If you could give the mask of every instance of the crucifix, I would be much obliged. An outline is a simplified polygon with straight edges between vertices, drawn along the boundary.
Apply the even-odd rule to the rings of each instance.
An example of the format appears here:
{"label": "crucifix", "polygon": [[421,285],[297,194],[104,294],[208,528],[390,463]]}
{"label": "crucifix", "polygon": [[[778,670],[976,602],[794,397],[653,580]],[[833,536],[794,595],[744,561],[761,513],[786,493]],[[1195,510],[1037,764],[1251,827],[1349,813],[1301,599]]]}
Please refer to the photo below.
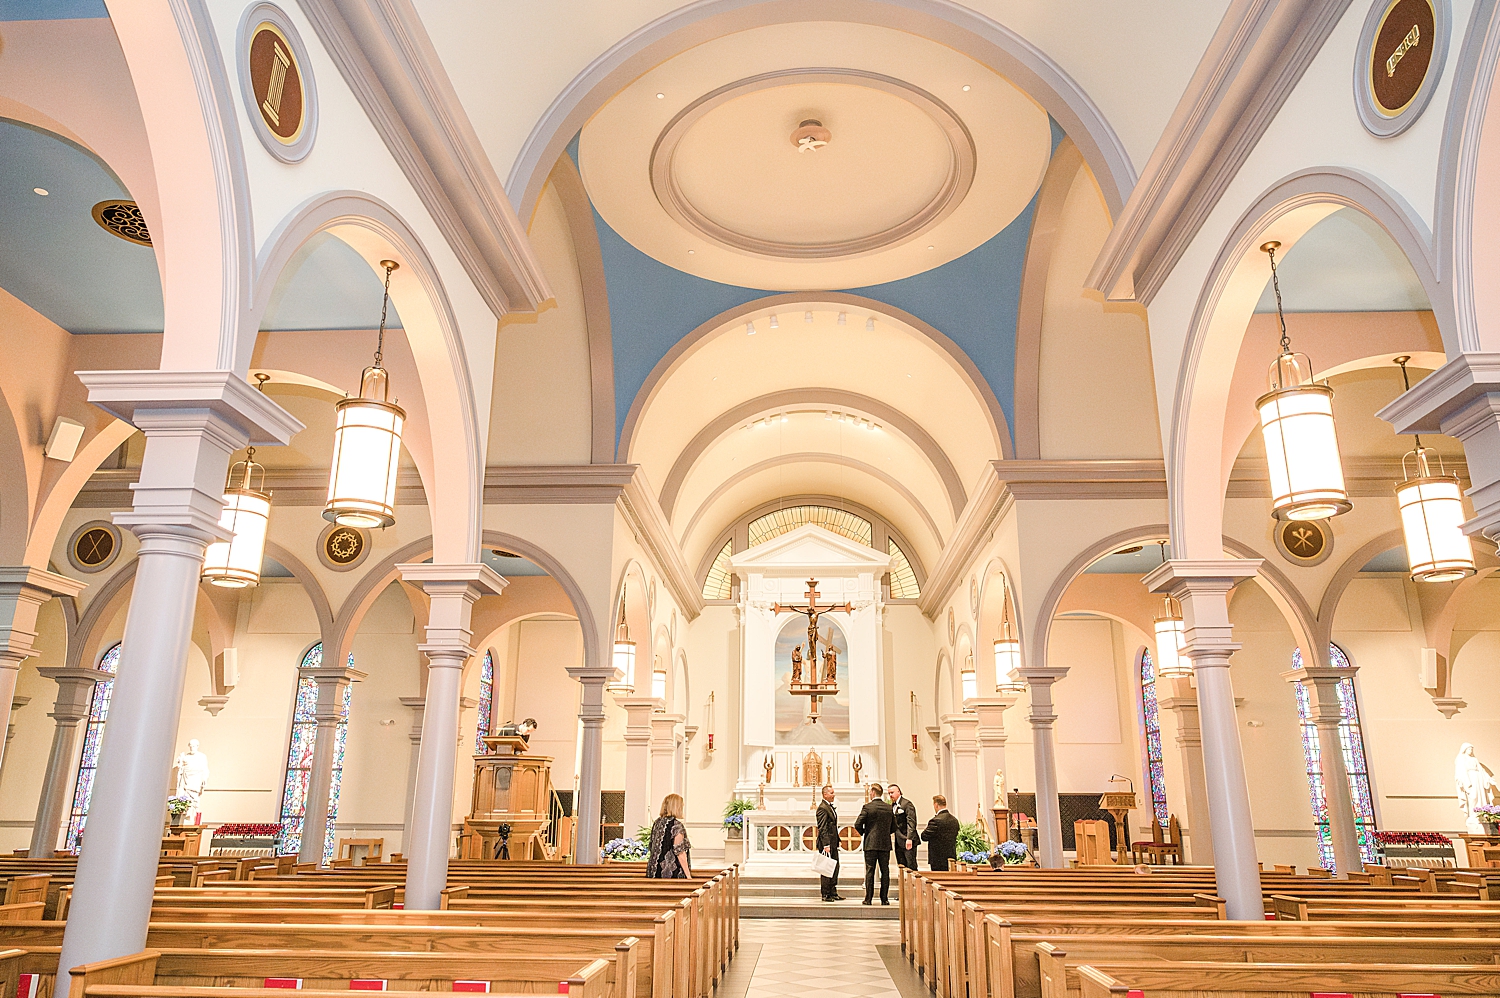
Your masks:
{"label": "crucifix", "polygon": [[791,693],[810,696],[811,719],[816,719],[820,697],[837,695],[836,662],[837,652],[833,644],[831,627],[827,633],[826,641],[828,648],[823,657],[828,660],[826,668],[820,669],[818,621],[822,614],[828,612],[852,612],[853,607],[850,603],[818,605],[817,579],[808,579],[807,605],[785,605],[778,603],[772,605],[772,613],[797,612],[808,617],[807,661],[809,669],[808,682],[799,682],[800,676],[794,675],[791,685]]}

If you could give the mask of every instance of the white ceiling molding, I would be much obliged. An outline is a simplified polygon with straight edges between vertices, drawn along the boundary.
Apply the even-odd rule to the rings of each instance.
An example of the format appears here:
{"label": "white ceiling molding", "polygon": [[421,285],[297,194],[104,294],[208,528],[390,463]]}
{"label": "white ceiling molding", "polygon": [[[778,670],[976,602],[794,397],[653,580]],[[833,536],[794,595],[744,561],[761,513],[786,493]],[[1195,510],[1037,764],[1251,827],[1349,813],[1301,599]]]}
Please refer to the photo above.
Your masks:
{"label": "white ceiling molding", "polygon": [[1167,479],[1164,460],[1106,460],[1032,460],[996,462],[995,469],[1010,494],[1019,500],[1162,499],[1167,498]]}
{"label": "white ceiling molding", "polygon": [[[1346,489],[1351,497],[1395,500],[1394,483],[1403,481],[1407,476],[1400,457],[1359,457],[1346,455],[1341,459]],[[1269,502],[1271,494],[1270,476],[1265,458],[1240,458],[1235,462],[1225,493],[1225,499],[1263,499]],[[1470,484],[1467,462],[1461,458],[1445,457],[1441,460],[1444,472],[1457,474],[1466,490]]]}
{"label": "white ceiling molding", "polygon": [[969,501],[937,563],[924,584],[918,605],[924,615],[934,620],[966,576],[982,545],[987,542],[994,528],[1015,501],[1001,477],[1001,466],[1012,462],[991,462],[971,493]]}
{"label": "white ceiling molding", "polygon": [[1148,305],[1347,8],[1349,0],[1233,0],[1086,281],[1088,287],[1102,292],[1111,300],[1134,300]]}
{"label": "white ceiling molding", "polygon": [[495,316],[540,310],[554,296],[522,226],[410,0],[299,0],[300,6],[372,122]]}
{"label": "white ceiling molding", "polygon": [[652,561],[662,573],[675,601],[690,622],[699,616],[705,606],[700,587],[695,582],[680,548],[657,501],[655,490],[651,488],[639,466],[630,466],[634,472],[624,489],[619,505],[638,540],[646,549]]}

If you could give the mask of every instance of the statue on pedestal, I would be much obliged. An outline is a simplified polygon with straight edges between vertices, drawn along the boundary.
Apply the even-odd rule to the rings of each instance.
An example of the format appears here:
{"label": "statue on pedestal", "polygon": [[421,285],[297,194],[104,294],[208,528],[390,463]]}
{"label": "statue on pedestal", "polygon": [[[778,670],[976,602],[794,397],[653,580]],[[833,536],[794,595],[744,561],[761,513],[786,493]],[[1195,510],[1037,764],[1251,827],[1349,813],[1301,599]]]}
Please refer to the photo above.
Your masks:
{"label": "statue on pedestal", "polygon": [[802,683],[802,672],[803,666],[802,645],[799,644],[794,647],[791,657],[791,684],[797,685]]}
{"label": "statue on pedestal", "polygon": [[209,768],[207,756],[200,751],[200,744],[198,740],[190,739],[185,750],[175,760],[176,772],[176,784],[174,796],[191,800],[189,811],[192,815],[200,814],[200,799],[209,777]]}
{"label": "statue on pedestal", "polygon": [[1492,772],[1476,758],[1472,743],[1463,743],[1455,760],[1455,782],[1461,811],[1466,815],[1466,830],[1474,834],[1483,834],[1485,829],[1475,810],[1480,806],[1493,804],[1496,800],[1496,793],[1500,788],[1495,782]]}
{"label": "statue on pedestal", "polygon": [[1007,798],[1004,788],[1004,775],[1002,771],[997,771],[993,780],[994,806],[999,807],[1006,807]]}
{"label": "statue on pedestal", "polygon": [[827,647],[824,653],[824,668],[823,685],[837,686],[837,660],[838,652],[832,641],[832,629],[830,628],[826,639]]}

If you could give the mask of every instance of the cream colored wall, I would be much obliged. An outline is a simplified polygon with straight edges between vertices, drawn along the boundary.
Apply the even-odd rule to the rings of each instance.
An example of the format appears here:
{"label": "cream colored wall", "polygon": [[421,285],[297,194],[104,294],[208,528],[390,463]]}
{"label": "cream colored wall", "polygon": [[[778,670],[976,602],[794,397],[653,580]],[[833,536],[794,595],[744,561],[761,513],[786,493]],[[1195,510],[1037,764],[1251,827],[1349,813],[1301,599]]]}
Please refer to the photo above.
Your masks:
{"label": "cream colored wall", "polygon": [[[683,632],[679,642],[686,651],[692,696],[686,723],[700,725],[691,747],[691,758],[686,767],[685,802],[689,829],[696,847],[720,848],[723,840],[719,816],[736,782],[740,731],[740,680],[737,612],[732,605],[709,605]],[[709,732],[714,734],[715,751],[707,751]],[[710,692],[714,697],[711,715],[705,708]]]}
{"label": "cream colored wall", "polygon": [[531,244],[556,295],[558,305],[537,315],[534,323],[508,323],[500,329],[493,372],[493,392],[487,465],[588,464],[591,456],[591,390],[588,336],[578,265],[562,205],[553,187],[547,186],[530,227]]}
{"label": "cream colored wall", "polygon": [[55,725],[48,715],[54,705],[58,688],[55,683],[40,676],[37,667],[62,666],[66,648],[66,626],[60,602],[54,599],[44,606],[38,616],[35,644],[39,654],[23,663],[17,679],[16,696],[32,698],[25,707],[10,714],[15,734],[7,745],[0,771],[0,849],[7,851],[28,846]]}
{"label": "cream colored wall", "polygon": [[1111,228],[1111,221],[1097,185],[1088,169],[1080,169],[1065,200],[1047,278],[1043,307],[1038,384],[1038,414],[1041,457],[1051,459],[1160,458],[1162,454],[1156,408],[1145,310],[1133,304],[1105,303],[1098,295],[1084,290],[1084,282]]}
{"label": "cream colored wall", "polygon": [[[532,753],[553,757],[553,779],[556,789],[571,790],[575,782],[578,733],[578,707],[581,685],[564,670],[582,665],[582,644],[578,623],[566,620],[524,620],[509,625],[504,629],[515,633],[507,642],[517,659],[508,679],[513,682],[513,717],[518,718],[532,717],[538,721],[538,730],[530,737]],[[473,728],[471,723],[468,734],[472,742]],[[605,788],[613,788],[606,778]]]}

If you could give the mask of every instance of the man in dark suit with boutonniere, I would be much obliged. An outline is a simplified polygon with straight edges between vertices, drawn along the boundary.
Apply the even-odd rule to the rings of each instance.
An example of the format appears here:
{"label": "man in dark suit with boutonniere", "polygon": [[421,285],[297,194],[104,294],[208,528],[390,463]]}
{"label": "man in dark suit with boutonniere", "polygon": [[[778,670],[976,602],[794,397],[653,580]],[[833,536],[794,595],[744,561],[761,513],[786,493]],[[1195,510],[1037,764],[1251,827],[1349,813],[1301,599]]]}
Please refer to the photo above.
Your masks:
{"label": "man in dark suit with boutonniere", "polygon": [[837,865],[839,860],[839,843],[837,816],[834,804],[835,798],[835,790],[832,784],[825,784],[822,788],[822,798],[816,812],[817,839],[816,844],[817,849],[834,860],[836,865],[832,876],[820,877],[822,901],[831,902],[843,900],[837,893],[839,870]]}
{"label": "man in dark suit with boutonniere", "polygon": [[889,860],[894,822],[894,817],[891,804],[883,798],[883,788],[878,784],[871,784],[872,798],[864,807],[856,820],[855,828],[861,835],[866,868],[864,905],[872,905],[875,874],[878,867],[880,873],[880,899],[882,905],[889,905]]}
{"label": "man in dark suit with boutonniere", "polygon": [[935,813],[920,837],[928,843],[928,855],[930,867],[933,871],[946,871],[950,869],[950,863],[956,859],[956,842],[960,826],[959,820],[948,811],[946,797],[939,795],[933,798]]}
{"label": "man in dark suit with boutonniere", "polygon": [[892,806],[894,826],[894,850],[899,867],[916,870],[916,845],[921,839],[916,809],[912,802],[903,795],[899,786],[891,783],[888,788],[887,797]]}

